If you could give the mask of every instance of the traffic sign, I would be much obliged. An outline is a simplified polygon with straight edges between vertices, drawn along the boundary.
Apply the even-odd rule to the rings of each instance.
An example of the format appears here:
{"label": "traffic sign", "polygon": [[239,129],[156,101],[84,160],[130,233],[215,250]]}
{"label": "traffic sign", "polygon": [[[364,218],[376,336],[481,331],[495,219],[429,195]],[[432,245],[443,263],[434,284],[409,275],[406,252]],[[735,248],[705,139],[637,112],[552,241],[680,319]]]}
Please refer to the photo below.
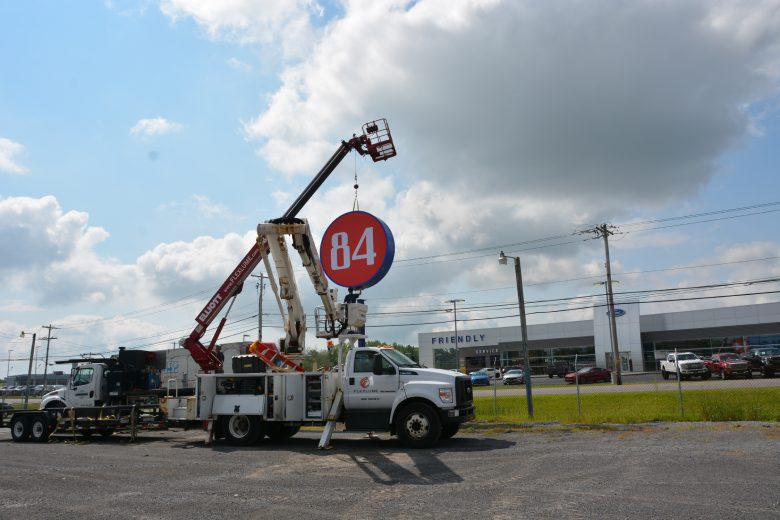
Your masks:
{"label": "traffic sign", "polygon": [[375,285],[387,274],[394,257],[394,240],[391,231],[383,221],[367,212],[353,211],[342,215],[332,222],[324,234],[320,249],[322,267],[328,278],[338,285],[354,289],[362,289]]}

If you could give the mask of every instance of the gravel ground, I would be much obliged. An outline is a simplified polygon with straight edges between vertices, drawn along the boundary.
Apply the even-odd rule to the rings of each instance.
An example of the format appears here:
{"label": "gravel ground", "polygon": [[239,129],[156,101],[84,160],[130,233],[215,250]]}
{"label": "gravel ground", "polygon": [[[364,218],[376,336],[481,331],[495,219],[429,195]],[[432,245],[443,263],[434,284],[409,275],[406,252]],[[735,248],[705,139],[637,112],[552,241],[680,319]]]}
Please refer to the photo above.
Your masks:
{"label": "gravel ground", "polygon": [[205,447],[201,431],[145,432],[140,440],[131,444],[121,435],[78,442],[61,439],[44,444],[12,443],[7,430],[0,430],[0,519],[84,519],[318,518],[535,518],[719,518],[780,518],[780,425],[752,423],[691,424],[659,424],[581,429],[542,425],[513,432],[500,428],[462,432],[433,450],[408,451],[384,434],[373,440],[361,435],[336,433],[331,451],[316,451],[317,432],[302,432],[286,443],[267,443],[249,448],[235,448],[221,443]]}

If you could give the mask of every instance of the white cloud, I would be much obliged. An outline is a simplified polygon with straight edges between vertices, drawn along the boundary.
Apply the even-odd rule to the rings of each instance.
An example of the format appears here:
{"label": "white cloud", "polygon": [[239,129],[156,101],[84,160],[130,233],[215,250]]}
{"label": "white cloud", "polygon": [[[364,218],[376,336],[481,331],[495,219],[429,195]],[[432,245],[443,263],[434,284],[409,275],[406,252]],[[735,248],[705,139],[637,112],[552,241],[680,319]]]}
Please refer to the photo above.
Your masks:
{"label": "white cloud", "polygon": [[311,45],[314,28],[311,23],[311,16],[321,16],[323,12],[322,7],[313,0],[224,0],[217,2],[209,0],[164,0],[161,5],[162,12],[174,20],[183,17],[190,17],[206,30],[210,38],[227,40],[242,43],[258,43],[266,45],[279,46],[286,57],[302,56]]}
{"label": "white cloud", "polygon": [[[594,206],[610,210],[632,204],[654,207],[692,194],[711,178],[721,155],[746,135],[751,121],[740,108],[772,95],[776,87],[765,66],[777,60],[780,35],[773,24],[747,24],[751,42],[707,23],[714,11],[705,1],[678,3],[636,2],[616,8],[610,1],[578,3],[567,9],[555,4],[530,2],[383,1],[345,3],[345,15],[331,23],[310,57],[282,72],[282,85],[270,98],[269,107],[245,127],[249,136],[263,141],[261,156],[282,172],[309,171],[326,157],[327,142],[360,124],[367,115],[387,115],[399,144],[399,158],[440,187],[456,184],[474,194],[517,192],[541,199],[578,198],[585,207]],[[766,3],[732,14],[736,21],[773,15],[776,6]],[[609,186],[610,198],[604,198],[604,186]],[[594,31],[608,17],[609,24]]]}
{"label": "white cloud", "polygon": [[249,64],[244,62],[234,57],[232,57],[227,60],[227,64],[232,68],[246,72],[251,72],[254,68]]}
{"label": "white cloud", "polygon": [[207,218],[212,218],[220,216],[224,216],[228,213],[228,209],[224,205],[212,202],[207,196],[195,194],[191,197],[195,203],[198,212]]}
{"label": "white cloud", "polygon": [[20,165],[16,161],[16,157],[24,152],[24,146],[9,139],[0,137],[0,172],[5,172],[15,174],[24,174],[28,172],[28,169]]}
{"label": "white cloud", "polygon": [[155,117],[157,118],[141,119],[130,129],[130,134],[136,136],[151,136],[164,135],[176,132],[182,129],[182,125],[168,120],[162,117]]}

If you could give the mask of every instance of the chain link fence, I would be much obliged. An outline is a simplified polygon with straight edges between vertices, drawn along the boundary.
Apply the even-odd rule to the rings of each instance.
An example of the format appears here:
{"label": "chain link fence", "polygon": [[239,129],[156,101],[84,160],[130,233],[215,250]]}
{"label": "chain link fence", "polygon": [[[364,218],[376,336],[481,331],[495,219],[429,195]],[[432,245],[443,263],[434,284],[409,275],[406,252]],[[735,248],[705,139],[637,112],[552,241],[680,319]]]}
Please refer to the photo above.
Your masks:
{"label": "chain link fence", "polygon": [[493,389],[475,389],[477,419],[502,422],[637,423],[662,421],[780,421],[780,349],[769,347],[744,353],[723,352],[703,357],[687,352],[670,352],[655,370],[643,372],[622,372],[620,385],[616,384],[614,371],[596,365],[591,356],[575,357],[570,371],[562,377],[552,377],[548,374],[535,375],[531,378],[534,416],[527,414],[527,389],[523,386],[515,386],[497,378]]}

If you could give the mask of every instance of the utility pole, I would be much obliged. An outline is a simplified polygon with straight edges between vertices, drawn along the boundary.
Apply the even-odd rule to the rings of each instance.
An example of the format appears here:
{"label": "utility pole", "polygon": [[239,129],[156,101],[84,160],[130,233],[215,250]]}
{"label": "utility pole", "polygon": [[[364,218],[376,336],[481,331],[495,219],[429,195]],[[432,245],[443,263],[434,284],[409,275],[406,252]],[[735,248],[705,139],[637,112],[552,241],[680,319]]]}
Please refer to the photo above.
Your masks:
{"label": "utility pole", "polygon": [[532,391],[531,371],[528,347],[527,327],[523,284],[520,258],[515,256],[509,256],[500,251],[499,258],[499,264],[506,265],[508,258],[513,258],[514,262],[521,327],[521,334],[524,363],[524,380],[526,388],[527,407],[528,411],[529,419],[533,420],[534,414]]}
{"label": "utility pole", "polygon": [[48,364],[50,341],[58,338],[50,336],[53,329],[58,329],[58,327],[55,327],[50,324],[47,326],[42,326],[42,328],[48,328],[48,333],[46,339],[46,350],[44,370],[43,384],[44,390],[44,394],[46,391],[48,366]]}
{"label": "utility pole", "polygon": [[[28,407],[28,404],[30,387],[30,383],[32,371],[33,361],[35,354],[35,345],[36,341],[37,333],[33,333],[29,363],[28,370],[28,374],[25,387],[24,403],[24,407],[25,411]],[[20,335],[23,338],[27,333],[22,331]]]}
{"label": "utility pole", "polygon": [[252,275],[250,276],[258,278],[257,287],[259,291],[258,306],[258,341],[262,342],[263,314],[263,304],[264,286],[265,288],[264,280],[269,278],[262,273],[258,275]]}
{"label": "utility pole", "polygon": [[455,343],[456,355],[457,365],[456,369],[460,369],[460,360],[458,340],[457,327],[457,303],[466,301],[463,299],[453,299],[451,300],[447,300],[446,303],[452,303],[454,312],[454,321]]}
{"label": "utility pole", "polygon": [[604,223],[589,230],[584,231],[583,233],[594,233],[596,238],[602,238],[604,242],[605,253],[606,281],[608,312],[610,322],[610,332],[612,340],[613,374],[613,384],[622,385],[621,368],[621,362],[619,354],[619,349],[616,322],[612,283],[608,236],[615,234],[616,227]]}

